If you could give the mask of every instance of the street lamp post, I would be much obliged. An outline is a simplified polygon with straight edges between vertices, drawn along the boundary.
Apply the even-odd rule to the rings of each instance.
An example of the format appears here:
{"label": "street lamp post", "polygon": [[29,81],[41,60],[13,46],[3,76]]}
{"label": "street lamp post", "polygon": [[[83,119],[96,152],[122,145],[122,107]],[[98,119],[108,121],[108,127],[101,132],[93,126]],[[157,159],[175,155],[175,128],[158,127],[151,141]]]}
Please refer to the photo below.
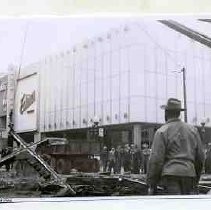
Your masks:
{"label": "street lamp post", "polygon": [[90,131],[94,137],[95,142],[97,140],[100,144],[100,152],[102,148],[102,143],[105,133],[105,129],[103,127],[99,126],[99,125],[101,121],[96,115],[93,120],[92,118],[92,126],[90,130]]}
{"label": "street lamp post", "polygon": [[187,124],[188,119],[187,118],[187,99],[186,84],[186,70],[184,66],[181,70],[182,71],[173,71],[171,72],[178,73],[182,73],[183,75],[183,91],[184,105],[183,105],[185,110],[184,111],[184,120]]}
{"label": "street lamp post", "polygon": [[202,141],[205,145],[207,143],[203,141],[205,141],[205,123],[203,120],[201,123],[201,135]]}
{"label": "street lamp post", "polygon": [[[93,122],[92,128],[92,132],[94,136],[94,140],[96,141],[97,140],[98,142],[99,138],[99,125],[100,121],[98,117],[96,116],[95,116],[92,122]],[[100,143],[100,151],[101,149],[101,141]]]}
{"label": "street lamp post", "polygon": [[183,74],[183,90],[184,104],[184,110],[185,108],[184,113],[184,121],[187,122],[188,121],[187,116],[187,100],[186,85],[186,69],[183,67],[181,71]]}
{"label": "street lamp post", "polygon": [[92,133],[94,137],[94,140],[96,140],[96,136],[98,136],[98,134],[99,130],[98,132],[99,127],[98,129],[99,121],[97,117],[93,117],[95,118],[92,120],[93,125],[92,123]]}

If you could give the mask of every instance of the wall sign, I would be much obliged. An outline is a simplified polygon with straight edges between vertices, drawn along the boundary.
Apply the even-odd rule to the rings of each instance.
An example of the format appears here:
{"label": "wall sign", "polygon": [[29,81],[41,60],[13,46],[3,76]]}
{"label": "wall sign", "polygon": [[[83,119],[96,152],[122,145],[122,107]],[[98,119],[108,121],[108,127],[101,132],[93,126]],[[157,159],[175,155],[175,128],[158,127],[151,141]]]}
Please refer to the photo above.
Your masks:
{"label": "wall sign", "polygon": [[38,86],[38,74],[34,74],[17,81],[17,90],[15,100],[14,124],[14,128],[16,132],[28,132],[37,130],[37,108],[38,104],[37,102],[38,96],[37,97]]}
{"label": "wall sign", "polygon": [[35,110],[34,109],[30,109],[30,108],[35,101],[35,91],[34,91],[30,94],[23,94],[23,95],[20,102],[20,114],[22,114],[26,111],[28,112],[26,113],[31,113]]}

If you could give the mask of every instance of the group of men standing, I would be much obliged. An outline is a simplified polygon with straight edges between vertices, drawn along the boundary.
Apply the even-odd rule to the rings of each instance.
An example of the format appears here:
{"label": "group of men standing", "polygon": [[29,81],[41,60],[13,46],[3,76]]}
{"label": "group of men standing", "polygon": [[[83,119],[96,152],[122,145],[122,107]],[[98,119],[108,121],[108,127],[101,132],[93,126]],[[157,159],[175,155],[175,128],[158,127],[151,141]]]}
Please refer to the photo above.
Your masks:
{"label": "group of men standing", "polygon": [[149,156],[148,148],[145,143],[145,148],[142,150],[137,147],[137,145],[131,144],[132,145],[126,144],[123,146],[117,146],[117,148],[112,147],[110,152],[106,146],[104,146],[100,156],[101,164],[103,172],[112,172],[116,174],[120,174],[122,169],[126,172],[130,172],[134,174],[139,174],[141,169],[142,173],[146,173],[147,169],[147,164]]}

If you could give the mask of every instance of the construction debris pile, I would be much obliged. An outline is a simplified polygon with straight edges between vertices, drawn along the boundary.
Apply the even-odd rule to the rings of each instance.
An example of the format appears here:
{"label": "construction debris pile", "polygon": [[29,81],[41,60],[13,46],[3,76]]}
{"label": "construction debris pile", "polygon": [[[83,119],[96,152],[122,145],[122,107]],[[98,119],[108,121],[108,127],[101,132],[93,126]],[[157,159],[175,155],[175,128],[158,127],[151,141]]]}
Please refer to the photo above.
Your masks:
{"label": "construction debris pile", "polygon": [[136,195],[147,195],[147,186],[141,181],[136,178],[129,178],[129,176],[121,176],[111,175],[111,176],[95,174],[88,174],[78,173],[66,176],[63,178],[67,180],[66,181],[72,188],[75,192],[74,196],[71,191],[67,191],[64,186],[54,181],[47,181],[42,178],[28,177],[15,177],[10,173],[10,177],[1,176],[0,180],[0,184],[1,196],[18,197],[41,197],[77,196],[113,196]]}
{"label": "construction debris pile", "polygon": [[[64,196],[68,197],[75,196],[119,196],[142,195],[147,195],[147,186],[144,181],[145,177],[142,175],[134,175],[130,174],[124,175],[115,175],[95,174],[77,173],[73,173],[70,175],[63,175],[63,180],[66,180],[66,183],[70,185],[75,194],[73,195],[72,191],[68,190],[62,185],[58,183],[53,180],[47,181],[41,177],[15,177],[12,171],[7,177],[5,172],[1,172],[0,181],[0,186],[1,196],[6,197],[57,197]],[[199,191],[200,194],[207,194],[211,187],[211,177],[203,175],[201,182],[200,180]],[[158,188],[158,194],[162,194],[162,188]]]}
{"label": "construction debris pile", "polygon": [[67,177],[67,183],[71,185],[76,192],[77,196],[113,196],[134,195],[147,195],[147,188],[146,184],[142,181],[134,181],[138,179],[134,178],[134,179],[129,178],[132,176],[123,176],[111,175],[111,176],[91,174],[78,174],[80,175],[76,175]]}

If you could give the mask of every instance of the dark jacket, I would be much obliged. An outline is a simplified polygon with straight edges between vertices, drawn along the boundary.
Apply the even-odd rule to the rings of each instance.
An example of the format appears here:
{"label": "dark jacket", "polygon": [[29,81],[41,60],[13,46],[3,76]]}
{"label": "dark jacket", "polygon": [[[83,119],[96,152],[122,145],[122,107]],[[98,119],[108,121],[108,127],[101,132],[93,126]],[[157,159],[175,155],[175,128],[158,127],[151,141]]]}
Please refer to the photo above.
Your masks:
{"label": "dark jacket", "polygon": [[103,150],[100,155],[100,160],[103,161],[108,161],[108,151],[104,150]]}
{"label": "dark jacket", "polygon": [[197,129],[194,127],[177,119],[171,119],[156,132],[154,138],[148,168],[147,178],[148,184],[153,185],[157,184],[161,177],[167,175],[179,176],[188,177],[195,177],[199,180],[201,172],[203,166],[204,156],[200,137]]}
{"label": "dark jacket", "polygon": [[211,174],[211,149],[210,147],[206,154],[205,165],[205,173],[207,174]]}

